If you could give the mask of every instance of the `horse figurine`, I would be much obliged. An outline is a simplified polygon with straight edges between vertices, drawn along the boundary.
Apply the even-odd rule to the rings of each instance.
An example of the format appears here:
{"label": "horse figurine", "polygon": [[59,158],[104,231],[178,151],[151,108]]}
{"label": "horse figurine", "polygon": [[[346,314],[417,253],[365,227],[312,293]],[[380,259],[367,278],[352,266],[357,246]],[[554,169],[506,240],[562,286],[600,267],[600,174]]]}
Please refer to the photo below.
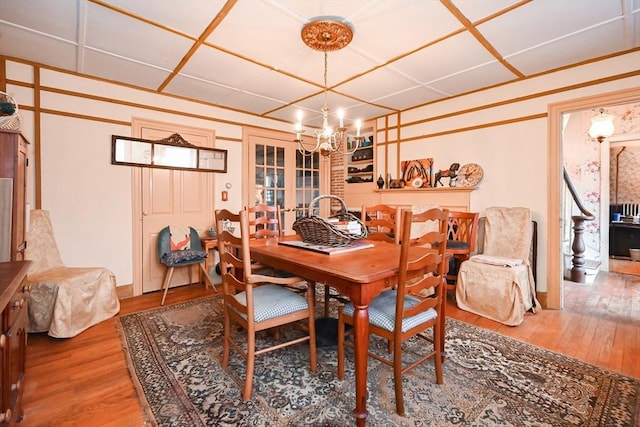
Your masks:
{"label": "horse figurine", "polygon": [[436,187],[439,185],[444,186],[440,180],[444,177],[449,177],[449,186],[451,187],[455,186],[455,184],[457,177],[457,172],[460,167],[460,163],[451,163],[449,170],[440,170],[435,174],[435,178],[434,187]]}

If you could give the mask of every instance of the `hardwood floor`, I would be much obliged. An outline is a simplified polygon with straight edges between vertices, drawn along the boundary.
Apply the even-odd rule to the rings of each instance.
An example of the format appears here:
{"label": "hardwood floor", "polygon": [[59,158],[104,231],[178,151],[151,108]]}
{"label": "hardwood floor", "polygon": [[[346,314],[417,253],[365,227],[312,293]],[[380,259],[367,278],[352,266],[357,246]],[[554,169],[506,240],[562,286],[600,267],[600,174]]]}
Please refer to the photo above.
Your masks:
{"label": "hardwood floor", "polygon": [[[25,415],[21,425],[25,427],[36,426],[144,426],[144,416],[128,372],[124,353],[114,320],[108,320],[71,339],[55,339],[43,334],[29,334],[24,401]],[[640,378],[640,277],[616,273],[600,273],[592,285],[565,282],[565,311],[544,310],[527,316],[524,323],[517,327],[508,327],[458,309],[453,298],[448,300],[447,312],[448,316],[606,368]],[[159,306],[161,295],[156,293],[121,300],[121,315]],[[166,300],[168,304],[212,294],[212,290],[198,284],[170,290]]]}

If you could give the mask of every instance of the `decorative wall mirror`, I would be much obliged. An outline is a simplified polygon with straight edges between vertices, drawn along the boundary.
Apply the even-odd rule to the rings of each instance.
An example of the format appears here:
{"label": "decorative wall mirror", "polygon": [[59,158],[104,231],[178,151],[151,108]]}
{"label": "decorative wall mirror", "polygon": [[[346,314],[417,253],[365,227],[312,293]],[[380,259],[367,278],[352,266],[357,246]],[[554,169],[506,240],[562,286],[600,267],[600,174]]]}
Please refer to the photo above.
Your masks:
{"label": "decorative wall mirror", "polygon": [[167,138],[155,141],[123,136],[112,135],[111,164],[158,168],[227,173],[227,150],[201,147],[191,144],[178,134],[174,134]]}

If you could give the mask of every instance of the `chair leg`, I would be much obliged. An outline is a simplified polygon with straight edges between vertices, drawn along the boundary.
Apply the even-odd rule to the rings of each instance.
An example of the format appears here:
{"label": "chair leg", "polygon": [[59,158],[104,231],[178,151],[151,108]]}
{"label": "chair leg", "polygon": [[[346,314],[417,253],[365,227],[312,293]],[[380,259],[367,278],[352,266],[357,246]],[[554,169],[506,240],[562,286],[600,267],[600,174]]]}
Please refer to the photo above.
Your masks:
{"label": "chair leg", "polygon": [[308,325],[310,360],[310,370],[315,373],[317,369],[316,335],[315,328],[315,282],[311,281],[307,283],[307,291],[306,296],[308,305],[309,313]]}
{"label": "chair leg", "polygon": [[230,317],[228,313],[228,309],[225,305],[224,312],[224,335],[223,348],[222,367],[225,368],[228,366],[228,362],[230,353],[231,327],[231,322]]}
{"label": "chair leg", "polygon": [[163,291],[164,289],[163,297],[161,302],[161,306],[164,305],[170,282],[174,271],[174,267],[168,267],[166,272],[165,275],[165,279],[163,283]]}
{"label": "chair leg", "polygon": [[342,309],[339,309],[338,320],[338,327],[337,350],[337,375],[338,379],[343,379],[344,375],[345,340],[345,325],[343,316]]}
{"label": "chair leg", "polygon": [[434,360],[436,375],[436,380],[437,384],[443,384],[443,373],[442,369],[443,357],[442,351],[443,345],[443,340],[441,332],[441,323],[438,319],[437,322],[433,329],[434,343]]}
{"label": "chair leg", "polygon": [[251,396],[254,371],[255,359],[255,331],[248,331],[247,348],[247,356],[246,377],[244,389],[243,394],[243,400],[246,401],[250,400]]}
{"label": "chair leg", "polygon": [[402,344],[400,339],[395,339],[393,347],[394,347],[393,361],[394,379],[394,384],[396,403],[396,411],[399,415],[404,416],[404,407],[402,385],[402,353],[401,346]]}

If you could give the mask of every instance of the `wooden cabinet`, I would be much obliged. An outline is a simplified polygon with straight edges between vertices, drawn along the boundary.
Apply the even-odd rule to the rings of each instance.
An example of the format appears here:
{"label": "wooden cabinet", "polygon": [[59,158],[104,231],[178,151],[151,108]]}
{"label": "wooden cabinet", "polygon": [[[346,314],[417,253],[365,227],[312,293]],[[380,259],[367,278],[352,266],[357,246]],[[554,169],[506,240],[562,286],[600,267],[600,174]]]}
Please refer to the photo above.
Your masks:
{"label": "wooden cabinet", "polygon": [[27,142],[18,131],[2,130],[0,134],[0,262],[7,261],[16,261],[24,259],[24,251],[26,247],[25,236],[26,180],[26,168],[28,164],[27,155]]}
{"label": "wooden cabinet", "polygon": [[2,308],[1,321],[2,333],[0,337],[0,361],[2,368],[0,376],[0,426],[13,426],[23,418],[22,399],[24,388],[25,369],[27,342],[27,297],[29,289],[24,285],[27,272],[30,261],[0,262],[0,308]]}
{"label": "wooden cabinet", "polygon": [[609,255],[612,256],[628,258],[630,257],[630,253],[629,249],[633,249],[640,248],[640,224],[626,223],[619,222],[617,223],[611,223],[609,230]]}

